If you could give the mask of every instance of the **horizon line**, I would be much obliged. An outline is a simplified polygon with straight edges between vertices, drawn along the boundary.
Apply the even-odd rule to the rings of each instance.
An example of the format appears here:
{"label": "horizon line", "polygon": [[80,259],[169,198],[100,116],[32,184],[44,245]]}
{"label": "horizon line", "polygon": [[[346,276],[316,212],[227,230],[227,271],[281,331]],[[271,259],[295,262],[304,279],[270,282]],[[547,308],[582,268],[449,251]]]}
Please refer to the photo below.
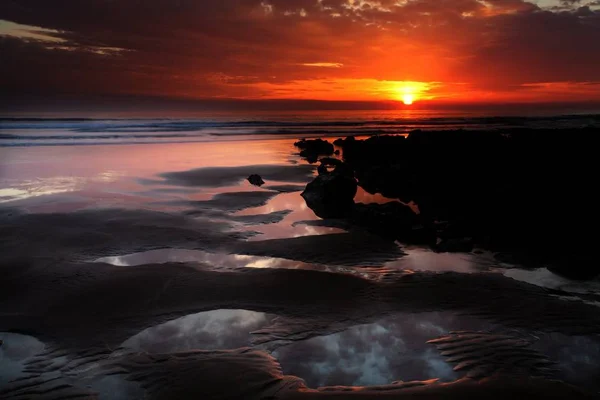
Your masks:
{"label": "horizon line", "polygon": [[431,100],[423,100],[407,106],[400,101],[390,99],[374,100],[281,99],[265,98],[252,99],[244,98],[195,98],[125,94],[101,94],[87,95],[63,93],[59,94],[44,94],[15,93],[11,95],[0,95],[0,117],[16,113],[75,112],[130,112],[149,111],[149,109],[163,108],[167,111],[199,112],[204,111],[343,111],[347,110],[376,111],[390,110],[407,111],[451,110],[452,111],[497,109],[568,109],[600,112],[600,101],[551,101],[537,102],[513,101],[499,102]]}

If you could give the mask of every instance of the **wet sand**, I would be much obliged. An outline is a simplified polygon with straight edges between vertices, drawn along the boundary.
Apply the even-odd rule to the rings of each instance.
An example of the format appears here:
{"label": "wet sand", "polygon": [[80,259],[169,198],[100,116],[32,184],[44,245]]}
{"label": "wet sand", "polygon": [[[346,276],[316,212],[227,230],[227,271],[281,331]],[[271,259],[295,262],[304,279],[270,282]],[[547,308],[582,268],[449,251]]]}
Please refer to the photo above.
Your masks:
{"label": "wet sand", "polygon": [[[215,143],[161,147],[164,161],[147,167],[123,155],[114,158],[112,175],[102,168],[109,166],[101,147],[87,150],[87,176],[71,176],[69,187],[60,177],[65,149],[44,150],[15,149],[9,169],[14,171],[27,160],[30,169],[18,172],[19,182],[1,180],[6,200],[0,210],[0,275],[0,398],[7,398],[181,398],[419,398],[510,397],[583,398],[597,395],[600,319],[594,286],[553,280],[516,265],[503,264],[484,254],[439,254],[423,248],[407,246],[343,224],[322,223],[304,203],[297,189],[311,180],[315,171],[296,156],[290,141],[271,141],[226,145],[246,149],[243,160],[234,152],[226,159],[209,156],[219,148]],[[261,173],[267,184],[257,189],[244,180],[251,173]],[[356,201],[392,201],[358,192]],[[145,159],[157,152],[148,145],[139,147]],[[34,191],[31,181],[35,175],[43,182]],[[590,363],[578,361],[587,353]]]}

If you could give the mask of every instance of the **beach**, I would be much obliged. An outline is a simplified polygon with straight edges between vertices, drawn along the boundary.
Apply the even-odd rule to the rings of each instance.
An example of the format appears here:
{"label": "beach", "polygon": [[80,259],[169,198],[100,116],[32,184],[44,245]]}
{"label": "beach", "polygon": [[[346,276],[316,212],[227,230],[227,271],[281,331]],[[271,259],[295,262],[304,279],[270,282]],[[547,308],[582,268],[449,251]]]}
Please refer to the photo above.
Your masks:
{"label": "beach", "polygon": [[[431,140],[418,130],[486,129],[494,132],[554,125],[565,130],[598,129],[598,116],[474,118],[443,116],[399,122],[385,114],[358,119],[347,115],[333,120],[311,115],[282,123],[278,118],[194,120],[2,120],[0,134],[0,274],[0,399],[30,398],[170,399],[175,398],[404,398],[543,396],[550,398],[593,398],[600,393],[598,361],[600,357],[600,284],[597,278],[573,279],[535,256],[545,249],[532,240],[524,253],[517,233],[497,237],[480,227],[464,210],[436,191],[434,198],[444,201],[426,203],[422,185],[405,192],[388,183],[407,175],[408,169],[391,173],[371,168],[387,156],[378,148],[369,154],[367,137],[394,134],[390,149],[407,136]],[[301,156],[297,141],[303,138],[342,139],[327,156],[353,168],[358,183],[349,214],[318,217],[304,193],[311,182],[334,173]],[[437,185],[463,205],[461,194],[483,193],[480,204],[491,195],[486,185],[442,186],[451,178],[442,178]],[[416,212],[409,230],[397,230],[396,213]],[[439,240],[429,243],[428,225],[422,221],[434,215]],[[257,173],[265,183],[256,187],[246,178]],[[554,249],[556,259],[576,253]],[[557,198],[579,199],[565,190]],[[587,257],[589,251],[583,246],[577,254]]]}

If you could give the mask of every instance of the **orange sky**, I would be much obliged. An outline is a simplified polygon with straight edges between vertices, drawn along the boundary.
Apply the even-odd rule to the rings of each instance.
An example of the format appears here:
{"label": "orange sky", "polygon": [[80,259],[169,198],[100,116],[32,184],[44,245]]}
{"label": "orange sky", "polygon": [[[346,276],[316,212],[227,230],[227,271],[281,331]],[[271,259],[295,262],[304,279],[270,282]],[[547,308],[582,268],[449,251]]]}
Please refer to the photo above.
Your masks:
{"label": "orange sky", "polygon": [[73,93],[81,96],[103,94],[199,98],[357,100],[392,100],[421,103],[456,103],[575,102],[600,101],[600,0],[299,0],[159,0],[112,2],[101,0],[62,0],[58,4],[42,0],[0,2],[0,50],[5,61],[0,64],[0,88],[5,93]]}

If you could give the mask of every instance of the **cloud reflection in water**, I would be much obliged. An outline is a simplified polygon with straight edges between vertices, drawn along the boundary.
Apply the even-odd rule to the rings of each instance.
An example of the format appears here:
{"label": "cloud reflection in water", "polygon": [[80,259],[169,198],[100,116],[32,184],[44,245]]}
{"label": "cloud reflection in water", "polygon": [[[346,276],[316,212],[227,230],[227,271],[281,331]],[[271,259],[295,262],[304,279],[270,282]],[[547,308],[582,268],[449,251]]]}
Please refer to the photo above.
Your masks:
{"label": "cloud reflection in water", "polygon": [[263,313],[244,310],[214,310],[185,316],[145,330],[125,341],[122,346],[130,349],[152,353],[166,353],[195,350],[234,349],[251,345],[251,332],[266,326],[274,317]]}
{"label": "cloud reflection in water", "polygon": [[460,377],[432,345],[425,343],[429,340],[445,334],[454,329],[482,329],[490,327],[489,323],[447,312],[434,312],[415,314],[399,314],[371,324],[356,326],[342,332],[327,336],[314,338],[277,349],[274,353],[281,363],[284,373],[299,376],[305,380],[310,387],[341,385],[378,385],[387,384],[400,380],[406,381],[439,378],[443,381],[452,381]]}
{"label": "cloud reflection in water", "polygon": [[19,334],[0,332],[0,340],[4,341],[0,348],[0,388],[11,380],[20,376],[24,367],[24,363],[32,357],[43,350],[46,346],[41,342],[33,337]]}

